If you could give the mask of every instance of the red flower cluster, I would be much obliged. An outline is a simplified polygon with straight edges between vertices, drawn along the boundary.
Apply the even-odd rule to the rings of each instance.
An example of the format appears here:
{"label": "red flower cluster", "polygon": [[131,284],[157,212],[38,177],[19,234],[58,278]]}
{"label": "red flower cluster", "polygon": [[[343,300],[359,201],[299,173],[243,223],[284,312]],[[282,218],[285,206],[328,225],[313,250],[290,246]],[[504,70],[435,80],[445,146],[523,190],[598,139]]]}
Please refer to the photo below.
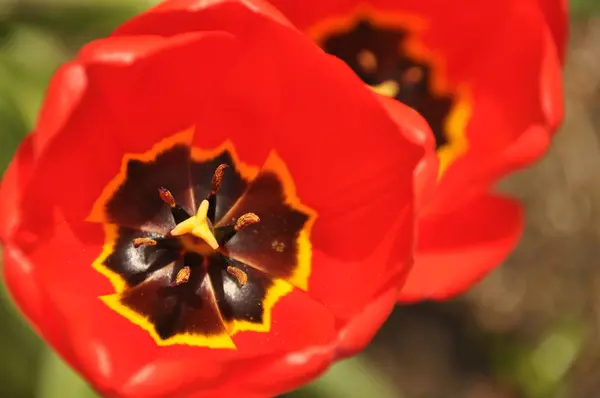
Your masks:
{"label": "red flower cluster", "polygon": [[521,233],[521,210],[515,202],[488,191],[498,177],[542,155],[561,116],[560,69],[565,26],[564,4],[529,0],[511,0],[487,9],[481,1],[462,0],[463,6],[434,0],[416,2],[374,1],[362,9],[353,1],[274,1],[275,6],[260,0],[169,0],[125,23],[109,37],[88,44],[53,76],[35,131],[24,139],[0,185],[0,238],[4,246],[4,278],[16,302],[45,339],[106,397],[266,397],[288,391],[315,378],[333,361],[362,350],[388,316],[400,294],[400,299],[442,298],[466,288],[507,255]]}
{"label": "red flower cluster", "polygon": [[[420,213],[418,241],[415,253],[415,263],[400,291],[399,300],[443,299],[465,290],[508,256],[515,246],[523,229],[522,209],[514,200],[490,191],[491,186],[501,177],[538,159],[547,149],[552,134],[563,117],[561,69],[566,37],[567,5],[565,0],[509,0],[492,4],[477,0],[446,1],[438,0],[372,0],[365,2],[353,0],[320,1],[272,0],[273,4],[326,51],[341,58],[374,90],[411,106],[426,118],[433,131],[440,167],[422,165],[419,171],[427,179],[418,183],[425,190]],[[431,172],[438,173],[438,180],[434,187],[426,185]]]}

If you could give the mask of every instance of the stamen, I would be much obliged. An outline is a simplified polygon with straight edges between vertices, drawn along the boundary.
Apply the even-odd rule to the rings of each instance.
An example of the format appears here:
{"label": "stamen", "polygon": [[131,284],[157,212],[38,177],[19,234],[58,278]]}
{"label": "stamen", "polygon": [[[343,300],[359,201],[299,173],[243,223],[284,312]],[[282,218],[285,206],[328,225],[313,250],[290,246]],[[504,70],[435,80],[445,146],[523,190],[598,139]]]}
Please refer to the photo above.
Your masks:
{"label": "stamen", "polygon": [[225,269],[228,273],[236,278],[240,284],[240,285],[244,286],[247,282],[248,281],[248,277],[246,273],[240,269],[232,266],[229,266]]}
{"label": "stamen", "polygon": [[179,270],[176,276],[175,281],[170,285],[173,286],[178,286],[188,282],[191,274],[191,268],[188,266],[184,266],[183,268]]}
{"label": "stamen", "polygon": [[376,71],[378,64],[377,58],[373,52],[366,49],[362,49],[357,55],[357,61],[360,66],[364,72],[368,73],[372,73]]}
{"label": "stamen", "polygon": [[135,238],[133,241],[133,245],[135,248],[139,248],[141,246],[156,246],[158,242],[154,239],[148,238]]}
{"label": "stamen", "polygon": [[246,213],[239,217],[235,223],[222,226],[215,228],[215,236],[218,242],[222,245],[226,244],[229,240],[235,236],[236,232],[244,229],[251,225],[260,222],[260,218],[254,213]]}
{"label": "stamen", "polygon": [[176,203],[174,198],[170,191],[163,187],[162,187],[158,190],[161,199],[172,208],[176,207]]}
{"label": "stamen", "polygon": [[215,238],[209,226],[207,215],[209,204],[208,200],[203,200],[201,203],[195,216],[193,216],[178,224],[170,233],[171,236],[180,236],[186,234],[191,234],[201,239],[209,245],[215,251],[219,246],[219,244]]}
{"label": "stamen", "polygon": [[259,222],[260,218],[254,213],[246,213],[239,217],[236,222],[234,229],[237,231],[241,230],[251,225]]}
{"label": "stamen", "polygon": [[409,84],[413,84],[413,85],[420,82],[423,78],[423,71],[420,67],[414,66],[409,68],[402,74],[402,80],[407,83]]}
{"label": "stamen", "polygon": [[230,166],[226,164],[220,164],[216,169],[213,176],[211,186],[211,193],[209,194],[213,195],[218,191],[221,185],[225,169]]}

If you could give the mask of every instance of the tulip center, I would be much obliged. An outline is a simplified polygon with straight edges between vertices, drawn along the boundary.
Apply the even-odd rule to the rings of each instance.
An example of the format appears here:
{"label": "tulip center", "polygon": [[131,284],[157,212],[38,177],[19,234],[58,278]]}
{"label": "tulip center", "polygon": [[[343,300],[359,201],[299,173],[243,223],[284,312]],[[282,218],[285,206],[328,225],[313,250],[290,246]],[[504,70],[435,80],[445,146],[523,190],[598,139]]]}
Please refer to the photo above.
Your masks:
{"label": "tulip center", "polygon": [[340,58],[348,64],[363,81],[370,85],[376,92],[396,99],[415,109],[425,117],[433,130],[438,148],[448,144],[449,140],[444,124],[448,117],[454,101],[452,94],[442,93],[435,89],[433,82],[434,78],[432,67],[428,63],[411,57],[407,50],[407,45],[408,32],[400,28],[381,28],[363,19],[347,32],[332,34],[322,41],[322,46],[325,51]]}
{"label": "tulip center", "polygon": [[441,170],[465,152],[467,145],[465,136],[466,124],[470,108],[463,99],[463,93],[448,86],[442,64],[438,62],[439,57],[429,53],[425,44],[419,41],[419,33],[416,28],[410,25],[410,17],[405,20],[398,15],[373,12],[363,14],[350,14],[339,19],[328,21],[309,30],[309,34],[326,52],[335,56],[346,62],[361,79],[377,93],[397,99],[420,113],[427,121],[433,132],[441,162]]}
{"label": "tulip center", "polygon": [[[228,166],[224,163],[217,167],[213,177],[211,191],[207,199],[202,201],[194,215],[189,215],[175,200],[173,195],[168,189],[161,187],[158,191],[161,200],[170,207],[176,226],[164,236],[153,238],[134,238],[132,242],[135,248],[151,246],[157,246],[160,242],[165,246],[175,247],[187,254],[196,254],[202,257],[218,256],[217,250],[220,246],[225,244],[238,232],[251,225],[259,222],[260,218],[255,213],[246,213],[242,215],[233,223],[214,228],[211,218],[214,220],[216,201],[216,194],[221,185],[224,171]],[[191,261],[192,264],[185,264],[177,272],[171,286],[178,286],[189,282],[193,267],[202,266],[204,272],[208,272],[206,262]],[[236,278],[239,284],[245,285],[248,279],[245,271],[232,265],[228,265],[226,259],[222,265],[226,272]],[[179,244],[172,244],[174,239]],[[191,255],[191,259],[198,258]],[[171,244],[167,245],[170,240]]]}
{"label": "tulip center", "polygon": [[234,335],[240,332],[268,332],[271,327],[271,310],[280,298],[296,289],[306,290],[310,271],[311,248],[309,234],[315,214],[296,198],[292,179],[281,159],[273,152],[261,169],[245,165],[238,160],[230,143],[209,151],[190,147],[191,137],[182,133],[157,144],[152,150],[139,154],[127,154],[120,172],[109,184],[96,202],[88,221],[104,223],[106,232],[106,240],[101,254],[92,266],[112,282],[115,292],[100,298],[113,310],[147,331],[158,345],[183,344],[216,348],[235,348]]}

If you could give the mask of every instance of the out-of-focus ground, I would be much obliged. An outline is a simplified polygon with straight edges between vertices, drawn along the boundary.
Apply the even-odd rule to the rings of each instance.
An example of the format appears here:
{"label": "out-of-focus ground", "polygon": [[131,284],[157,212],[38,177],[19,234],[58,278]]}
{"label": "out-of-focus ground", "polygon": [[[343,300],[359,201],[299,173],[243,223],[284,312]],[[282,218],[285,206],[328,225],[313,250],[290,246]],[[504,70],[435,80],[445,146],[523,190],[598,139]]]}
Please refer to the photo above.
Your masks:
{"label": "out-of-focus ground", "polygon": [[378,369],[408,398],[495,398],[540,397],[591,398],[600,396],[600,213],[600,18],[577,20],[572,29],[565,79],[566,118],[547,156],[538,164],[502,182],[499,188],[520,198],[525,205],[527,226],[522,240],[510,259],[464,296],[451,302],[436,304],[428,303],[398,308],[366,351],[366,363]]}
{"label": "out-of-focus ground", "polygon": [[[527,229],[518,248],[509,260],[464,296],[447,303],[426,303],[398,308],[363,355],[335,366],[322,380],[289,397],[391,398],[594,398],[600,395],[600,187],[600,18],[589,17],[584,11],[600,8],[597,0],[572,0],[581,13],[573,22],[566,73],[566,119],[547,157],[538,164],[504,181],[500,187],[521,199],[526,207]],[[82,0],[69,2],[69,13],[57,8],[62,0],[0,0],[0,171],[6,166],[19,140],[30,129],[50,74],[58,64],[88,39],[104,35],[135,12],[125,6],[139,0]],[[41,342],[18,316],[7,300],[0,299],[0,398],[81,398],[94,396]],[[92,3],[104,5],[96,8],[87,5]]]}

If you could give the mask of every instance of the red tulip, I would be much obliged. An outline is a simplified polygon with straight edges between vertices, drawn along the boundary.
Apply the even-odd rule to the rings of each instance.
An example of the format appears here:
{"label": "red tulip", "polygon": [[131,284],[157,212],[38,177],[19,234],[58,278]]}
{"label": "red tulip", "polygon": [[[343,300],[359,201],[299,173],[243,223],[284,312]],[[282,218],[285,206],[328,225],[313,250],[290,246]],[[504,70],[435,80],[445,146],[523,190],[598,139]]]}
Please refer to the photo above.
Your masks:
{"label": "red tulip", "polygon": [[382,101],[344,63],[324,53],[269,5],[257,0],[168,1],[125,23],[111,36],[86,45],[74,60],[61,67],[52,79],[35,131],[24,140],[2,181],[0,196],[0,237],[4,245],[4,276],[13,298],[42,336],[105,397],[268,397],[293,389],[320,374],[332,361],[352,354],[364,347],[394,307],[397,287],[410,259],[413,237],[413,171],[423,154],[425,144],[414,138],[431,135],[424,120],[407,107]]}
{"label": "red tulip", "polygon": [[[547,149],[552,135],[563,116],[560,58],[564,53],[567,18],[565,0],[512,0],[490,3],[478,0],[443,1],[439,0],[372,0],[368,1],[346,0],[319,1],[271,0],[273,4],[326,51],[341,58],[367,83],[380,93],[388,95],[414,108],[426,118],[434,132],[440,165],[436,187],[427,187],[419,222],[419,237],[415,255],[415,263],[400,292],[400,300],[442,299],[464,291],[507,257],[516,244],[524,227],[521,206],[511,199],[490,190],[499,178],[540,158]],[[427,176],[432,166],[425,161],[419,169]]]}

